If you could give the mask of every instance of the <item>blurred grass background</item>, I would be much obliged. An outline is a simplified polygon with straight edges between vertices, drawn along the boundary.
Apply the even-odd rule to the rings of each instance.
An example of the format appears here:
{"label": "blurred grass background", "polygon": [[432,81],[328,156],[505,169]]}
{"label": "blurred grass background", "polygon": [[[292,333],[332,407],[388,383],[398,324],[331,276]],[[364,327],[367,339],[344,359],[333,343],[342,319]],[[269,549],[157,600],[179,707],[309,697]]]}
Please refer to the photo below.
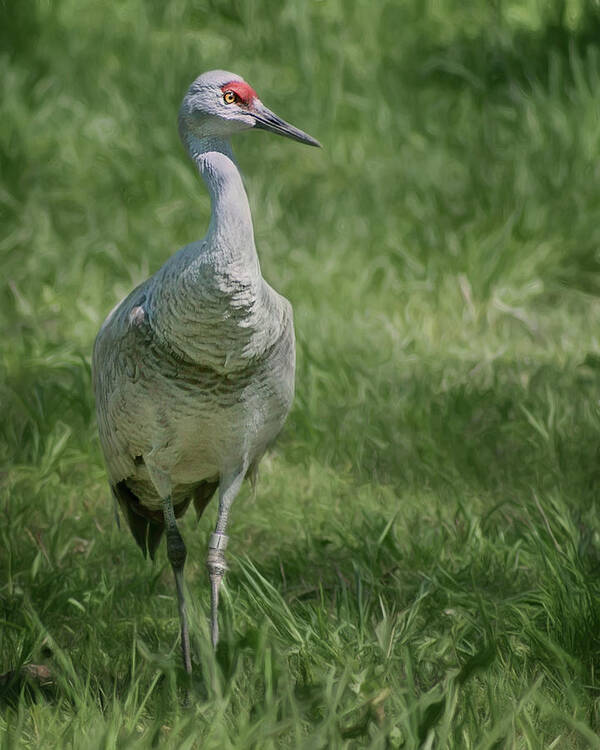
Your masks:
{"label": "blurred grass background", "polygon": [[[600,747],[600,522],[598,518],[600,347],[600,5],[592,0],[290,1],[4,0],[0,4],[0,342],[0,539],[0,727],[2,747],[144,748],[413,747],[499,748]],[[223,638],[216,660],[207,648],[205,550],[214,510],[198,526],[190,515],[182,525],[189,551],[186,580],[194,603],[195,697],[190,709],[181,707],[177,611],[170,571],[163,552],[154,566],[144,561],[129,534],[116,531],[97,439],[90,381],[90,351],[97,328],[113,304],[185,243],[204,234],[211,208],[203,186],[177,140],[176,113],[186,86],[203,70],[222,67],[245,76],[268,106],[323,142],[319,153],[262,133],[242,135],[233,143],[246,180],[264,276],[294,305],[298,343],[297,399],[283,437],[264,463],[256,500],[246,490],[234,504]],[[53,673],[52,685],[28,687],[16,676],[23,665],[43,663]]]}

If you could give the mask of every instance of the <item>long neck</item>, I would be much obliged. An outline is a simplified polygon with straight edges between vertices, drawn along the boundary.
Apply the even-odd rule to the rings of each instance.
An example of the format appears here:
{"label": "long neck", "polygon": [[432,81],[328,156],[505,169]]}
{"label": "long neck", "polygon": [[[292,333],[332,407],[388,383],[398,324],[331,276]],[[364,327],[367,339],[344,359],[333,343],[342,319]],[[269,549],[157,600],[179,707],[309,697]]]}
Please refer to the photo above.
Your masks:
{"label": "long neck", "polygon": [[254,314],[256,300],[261,296],[263,285],[258,258],[255,247],[250,209],[240,174],[235,163],[229,143],[222,139],[196,139],[183,133],[182,139],[191,157],[197,165],[210,193],[211,203],[211,221],[204,241],[193,243],[171,258],[151,281],[154,327],[171,348],[190,361],[205,362],[216,368],[232,358],[231,343],[237,341],[243,349],[247,338],[252,336],[253,328],[244,322]]}
{"label": "long neck", "polygon": [[199,139],[192,136],[183,140],[191,157],[196,164],[207,187],[211,198],[211,218],[205,246],[208,253],[217,255],[225,262],[250,262],[253,266],[256,255],[251,214],[245,189],[229,143],[226,139],[212,138]]}

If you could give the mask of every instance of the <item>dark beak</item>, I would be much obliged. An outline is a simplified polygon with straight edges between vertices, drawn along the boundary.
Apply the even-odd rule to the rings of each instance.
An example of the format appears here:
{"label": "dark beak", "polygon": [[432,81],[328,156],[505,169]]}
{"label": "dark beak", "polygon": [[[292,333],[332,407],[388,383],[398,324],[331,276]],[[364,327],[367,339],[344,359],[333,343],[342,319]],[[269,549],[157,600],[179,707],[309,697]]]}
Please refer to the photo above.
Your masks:
{"label": "dark beak", "polygon": [[320,143],[309,135],[297,128],[281,119],[258,101],[251,112],[255,120],[255,128],[261,129],[279,134],[288,137],[301,143],[317,147],[321,147]]}

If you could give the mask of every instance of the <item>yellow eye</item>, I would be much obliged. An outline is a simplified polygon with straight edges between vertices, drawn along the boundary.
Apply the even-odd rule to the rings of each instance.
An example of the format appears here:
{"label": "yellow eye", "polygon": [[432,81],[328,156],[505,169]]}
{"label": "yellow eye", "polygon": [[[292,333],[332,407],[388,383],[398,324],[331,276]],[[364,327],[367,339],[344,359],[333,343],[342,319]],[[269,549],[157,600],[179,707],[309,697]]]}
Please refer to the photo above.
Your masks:
{"label": "yellow eye", "polygon": [[230,104],[235,102],[236,100],[236,94],[232,91],[226,91],[224,95],[224,100],[226,104]]}

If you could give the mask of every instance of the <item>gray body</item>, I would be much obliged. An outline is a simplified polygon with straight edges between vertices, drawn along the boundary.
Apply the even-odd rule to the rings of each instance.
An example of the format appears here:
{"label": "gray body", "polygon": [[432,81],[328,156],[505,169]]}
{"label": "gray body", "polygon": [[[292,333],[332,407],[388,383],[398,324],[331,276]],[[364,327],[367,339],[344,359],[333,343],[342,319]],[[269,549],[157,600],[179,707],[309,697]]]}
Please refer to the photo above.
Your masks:
{"label": "gray body", "polygon": [[293,402],[295,351],[291,304],[263,280],[255,247],[251,215],[244,187],[229,144],[229,135],[252,128],[269,130],[311,145],[320,145],[314,139],[277,117],[261,103],[256,94],[238,75],[214,70],[199,77],[188,90],[179,112],[179,132],[186,150],[200,171],[211,196],[211,219],[206,237],[181,249],[150,278],[129,294],[107,317],[96,338],[93,355],[93,377],[100,440],[106,462],[111,488],[142,551],[153,556],[165,530],[167,537],[167,553],[174,572],[178,596],[184,666],[191,674],[191,661],[183,585],[186,548],[175,521],[193,501],[199,516],[218,488],[219,506],[215,531],[210,538],[207,564],[211,583],[211,634],[214,647],[218,639],[218,592],[225,570],[226,529],[230,507],[245,477],[253,477],[262,455],[280,431]]}
{"label": "gray body", "polygon": [[292,403],[294,387],[294,337],[291,305],[262,279],[257,261],[248,268],[226,262],[218,262],[204,240],[179,250],[157,273],[132,292],[110,313],[99,332],[94,349],[94,378],[100,439],[112,486],[124,480],[144,508],[161,510],[161,498],[153,483],[143,457],[152,455],[157,466],[171,477],[173,504],[180,505],[199,483],[256,467],[263,453],[280,431]]}

